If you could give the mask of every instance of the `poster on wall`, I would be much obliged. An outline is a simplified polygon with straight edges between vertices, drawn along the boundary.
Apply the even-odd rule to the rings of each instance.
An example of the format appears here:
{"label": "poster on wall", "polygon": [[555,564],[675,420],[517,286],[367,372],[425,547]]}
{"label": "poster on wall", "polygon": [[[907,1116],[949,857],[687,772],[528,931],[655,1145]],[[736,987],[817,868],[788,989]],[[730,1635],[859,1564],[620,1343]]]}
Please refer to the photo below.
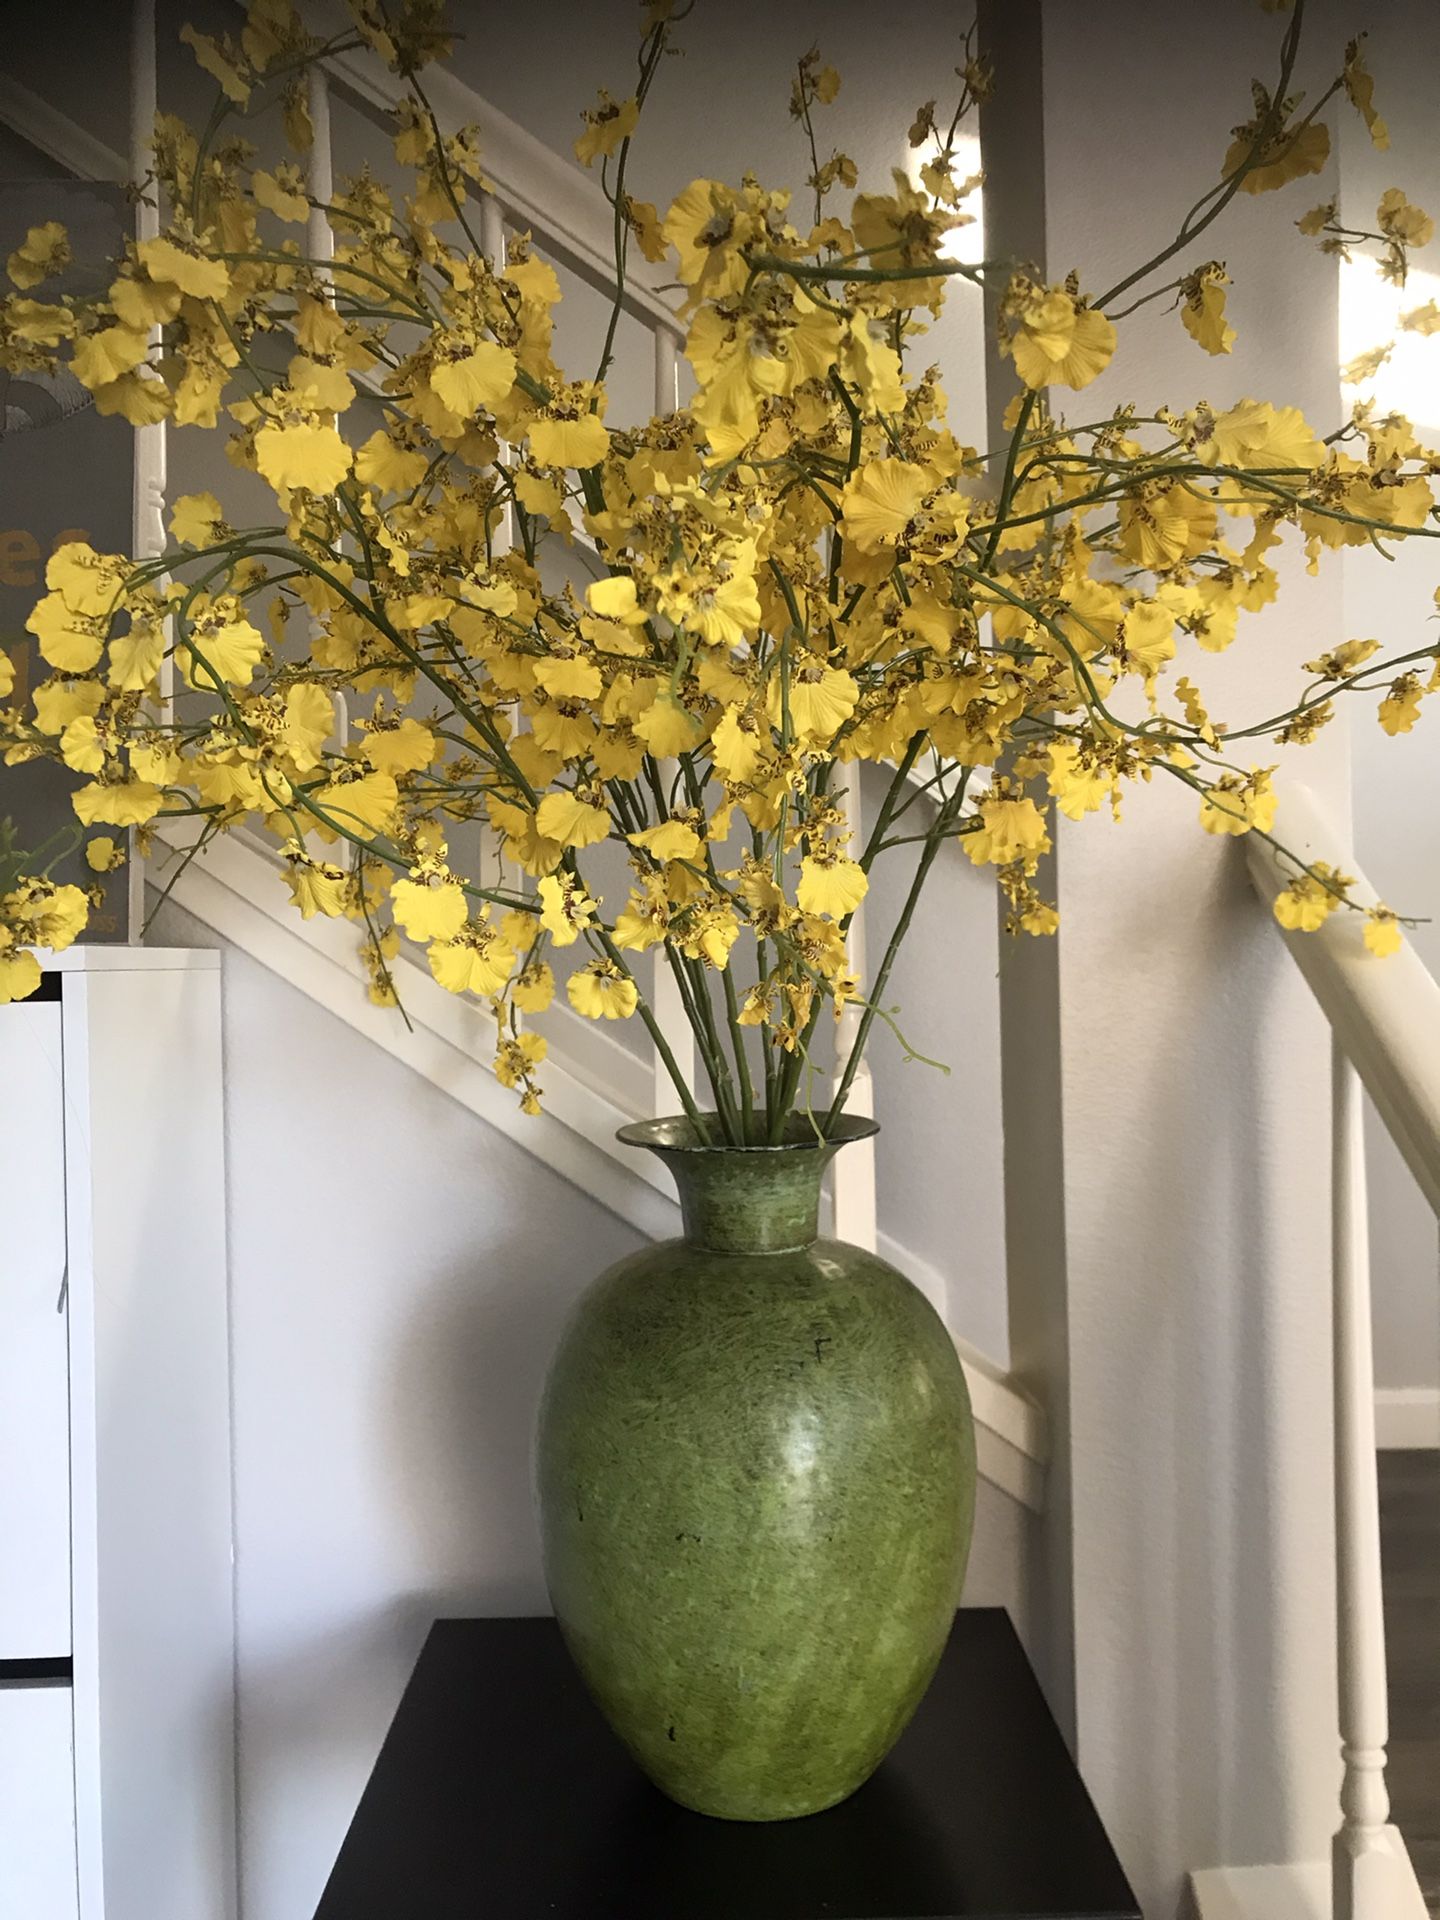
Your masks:
{"label": "poster on wall", "polygon": [[[85,539],[101,551],[126,551],[131,537],[133,431],[124,419],[98,415],[87,391],[69,374],[9,374],[0,368],[0,644],[16,669],[12,702],[27,710],[34,687],[50,673],[24,623],[45,588],[45,561],[64,541]],[[50,301],[99,291],[110,281],[106,265],[121,245],[131,219],[122,187],[107,184],[55,179],[0,184],[0,264],[20,245],[31,227],[59,219],[69,232],[74,261],[63,274],[46,281],[32,296]],[[16,843],[24,849],[61,848],[49,872],[57,880],[104,889],[84,938],[120,942],[132,936],[127,921],[127,869],[97,877],[88,866],[69,795],[84,779],[50,759],[8,766],[0,765],[0,818],[13,821]]]}

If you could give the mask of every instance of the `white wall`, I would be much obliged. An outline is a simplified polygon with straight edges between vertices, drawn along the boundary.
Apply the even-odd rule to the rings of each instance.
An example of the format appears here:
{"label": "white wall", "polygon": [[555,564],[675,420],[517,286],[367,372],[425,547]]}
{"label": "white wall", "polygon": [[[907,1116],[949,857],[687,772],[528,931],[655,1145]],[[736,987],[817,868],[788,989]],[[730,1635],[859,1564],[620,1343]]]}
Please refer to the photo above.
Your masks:
{"label": "white wall", "polygon": [[[1440,1445],[1440,1236],[1434,1216],[1372,1109],[1366,1114],[1380,1438]],[[1412,734],[1390,739],[1375,721],[1378,694],[1360,701],[1353,734],[1356,856],[1380,894],[1400,911],[1425,918],[1409,937],[1433,973],[1440,972],[1440,712],[1432,705]],[[1359,123],[1347,117],[1342,134],[1342,206],[1347,225],[1372,227],[1379,195],[1393,184],[1440,218],[1440,154],[1434,139],[1434,77],[1440,70],[1440,13],[1422,0],[1398,0],[1373,14],[1366,54],[1376,78],[1376,98],[1391,130],[1391,151],[1376,152]],[[1440,540],[1399,542],[1389,559],[1367,549],[1345,555],[1344,606],[1347,637],[1377,637],[1388,653],[1436,643],[1434,590],[1440,583]],[[1440,338],[1408,338],[1373,389],[1380,407],[1405,411],[1429,445],[1440,444]],[[1358,263],[1342,270],[1340,355],[1342,362],[1374,345],[1388,332],[1370,269]],[[1415,273],[1398,303],[1406,310],[1440,293],[1440,246],[1433,244],[1415,257]]]}
{"label": "white wall", "polygon": [[[1337,1777],[1329,1454],[1328,1042],[1321,1020],[1244,877],[1242,851],[1201,833],[1194,796],[1160,779],[1128,800],[1124,825],[1060,823],[1057,858],[1062,922],[1050,983],[1061,1116],[1063,1267],[1051,1305],[1068,1331],[1070,1537],[1076,1717],[1080,1763],[1149,1916],[1173,1915],[1186,1869],[1327,1857]],[[1083,8],[1042,0],[1044,98],[1028,110],[1001,91],[986,165],[1038,173],[1040,239],[1050,279],[1076,267],[1093,294],[1160,247],[1219,169],[1228,128],[1248,113],[1250,77],[1271,71],[1278,22],[1253,8],[1164,9],[1124,0]],[[1208,360],[1160,303],[1124,323],[1113,370],[1067,410],[1087,420],[1121,397],[1179,407],[1255,394],[1298,405],[1328,429],[1337,412],[1334,273],[1289,224],[1327,189],[1319,179],[1281,199],[1244,197],[1174,272],[1214,256],[1230,262],[1234,357]],[[1335,578],[1312,581],[1291,547],[1281,598],[1221,660],[1200,656],[1195,675],[1229,719],[1287,704],[1299,661],[1342,636]],[[1000,0],[988,12],[1001,50],[1011,50],[1037,9]],[[1336,753],[1316,748],[1295,771],[1344,792]],[[1032,251],[1035,225],[995,235],[998,250]],[[1298,83],[1313,88],[1321,62],[1317,48]],[[1033,1206],[1049,1204],[1038,1159]],[[1314,38],[1339,53],[1322,15]]]}
{"label": "white wall", "polygon": [[[241,1796],[245,1920],[290,1920],[312,1908],[428,1624],[437,1614],[545,1611],[531,1498],[529,1446],[540,1382],[564,1313],[587,1279],[637,1243],[630,1228],[244,956],[225,953],[225,1065],[233,1340]],[[181,947],[219,944],[203,927],[167,907],[151,937]]]}

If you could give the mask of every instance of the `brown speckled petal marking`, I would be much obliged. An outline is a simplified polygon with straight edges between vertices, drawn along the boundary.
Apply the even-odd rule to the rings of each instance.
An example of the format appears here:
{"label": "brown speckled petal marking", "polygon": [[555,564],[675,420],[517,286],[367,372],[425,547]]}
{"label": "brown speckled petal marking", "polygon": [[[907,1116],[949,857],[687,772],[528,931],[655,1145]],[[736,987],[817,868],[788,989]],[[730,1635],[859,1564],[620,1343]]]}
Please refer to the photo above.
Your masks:
{"label": "brown speckled petal marking", "polygon": [[548,1586],[565,1638],[596,1700],[641,1766],[669,1797],[704,1814],[769,1821],[814,1813],[847,1797],[871,1774],[904,1728],[935,1670],[959,1596],[974,1518],[974,1432],[963,1374],[950,1336],[920,1291],[877,1256],[815,1236],[821,1176],[836,1148],[873,1130],[873,1122],[846,1117],[823,1146],[800,1131],[783,1147],[699,1147],[684,1120],[627,1127],[620,1138],[656,1150],[676,1175],[687,1236],[640,1252],[602,1274],[580,1301],[552,1365],[541,1417],[538,1464]]}

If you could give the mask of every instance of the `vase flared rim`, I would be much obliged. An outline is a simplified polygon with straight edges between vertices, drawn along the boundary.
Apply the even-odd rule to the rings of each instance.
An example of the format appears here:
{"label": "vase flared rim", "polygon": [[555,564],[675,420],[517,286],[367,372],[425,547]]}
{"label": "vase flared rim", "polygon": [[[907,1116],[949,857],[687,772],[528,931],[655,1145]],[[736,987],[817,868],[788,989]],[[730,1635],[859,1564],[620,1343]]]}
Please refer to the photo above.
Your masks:
{"label": "vase flared rim", "polygon": [[[708,1141],[697,1139],[693,1122],[684,1114],[628,1124],[617,1130],[616,1138],[623,1144],[662,1152],[699,1155],[721,1153],[768,1156],[807,1151],[829,1151],[877,1135],[879,1122],[860,1114],[841,1114],[822,1134],[817,1132],[808,1115],[794,1114],[787,1123],[787,1137],[779,1142],[736,1145],[719,1138]],[[718,1115],[707,1113],[700,1116],[705,1120],[718,1122]]]}

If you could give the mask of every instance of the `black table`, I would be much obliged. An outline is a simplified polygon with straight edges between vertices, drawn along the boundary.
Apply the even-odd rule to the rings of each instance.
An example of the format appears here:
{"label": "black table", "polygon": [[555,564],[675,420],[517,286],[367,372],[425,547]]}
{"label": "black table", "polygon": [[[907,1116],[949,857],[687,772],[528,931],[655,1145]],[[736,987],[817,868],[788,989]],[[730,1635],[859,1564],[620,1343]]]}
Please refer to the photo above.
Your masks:
{"label": "black table", "polygon": [[932,1688],[894,1752],[868,1784],[839,1808],[799,1821],[756,1826],[712,1820],[675,1807],[644,1780],[590,1702],[550,1619],[446,1620],[432,1628],[320,1903],[315,1920],[981,1920],[1140,1920],[1139,1908],[1003,1610],[962,1610]]}

